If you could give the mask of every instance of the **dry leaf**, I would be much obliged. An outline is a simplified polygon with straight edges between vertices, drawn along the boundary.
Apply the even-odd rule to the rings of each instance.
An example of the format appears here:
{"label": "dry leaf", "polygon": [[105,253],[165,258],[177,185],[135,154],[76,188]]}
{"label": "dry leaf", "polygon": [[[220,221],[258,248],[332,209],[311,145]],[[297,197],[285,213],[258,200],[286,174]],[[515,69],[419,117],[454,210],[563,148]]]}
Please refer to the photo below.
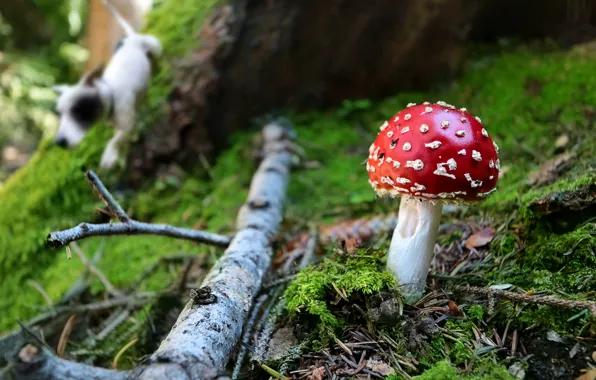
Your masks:
{"label": "dry leaf", "polygon": [[309,377],[310,380],[323,380],[323,379],[325,376],[325,367],[318,367],[320,368],[315,368],[312,373]]}
{"label": "dry leaf", "polygon": [[577,380],[596,380],[596,369],[588,369],[586,370],[582,370],[582,372],[585,372],[580,376],[575,379]]}
{"label": "dry leaf", "polygon": [[495,228],[490,227],[484,228],[480,230],[469,236],[465,243],[465,247],[469,249],[481,247],[486,245],[492,241],[496,232]]}
{"label": "dry leaf", "polygon": [[387,376],[391,375],[395,373],[395,370],[382,361],[376,360],[372,360],[372,359],[367,362],[366,367],[375,372],[383,376]]}
{"label": "dry leaf", "polygon": [[547,185],[555,181],[557,178],[571,167],[573,157],[569,152],[565,152],[546,162],[538,169],[528,174],[528,184],[532,186],[540,186]]}

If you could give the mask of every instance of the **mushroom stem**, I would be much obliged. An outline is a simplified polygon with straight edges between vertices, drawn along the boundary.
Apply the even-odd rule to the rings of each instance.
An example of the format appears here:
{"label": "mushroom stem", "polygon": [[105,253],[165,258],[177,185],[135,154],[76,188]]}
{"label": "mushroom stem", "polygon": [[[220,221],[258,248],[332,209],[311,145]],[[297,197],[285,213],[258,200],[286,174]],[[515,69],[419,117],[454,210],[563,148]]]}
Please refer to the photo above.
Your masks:
{"label": "mushroom stem", "polygon": [[424,292],[427,277],[434,251],[434,247],[438,233],[442,207],[442,202],[437,202],[415,199],[408,196],[402,196],[398,216],[398,222],[393,234],[387,260],[387,269],[396,277],[407,302],[411,303],[420,298]]}

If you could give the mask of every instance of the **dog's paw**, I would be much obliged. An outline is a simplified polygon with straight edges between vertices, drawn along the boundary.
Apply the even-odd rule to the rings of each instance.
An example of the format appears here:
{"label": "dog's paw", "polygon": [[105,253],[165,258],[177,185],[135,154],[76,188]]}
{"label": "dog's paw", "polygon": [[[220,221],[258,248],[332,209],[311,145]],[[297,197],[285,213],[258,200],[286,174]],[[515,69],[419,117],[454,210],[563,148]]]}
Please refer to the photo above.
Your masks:
{"label": "dog's paw", "polygon": [[119,156],[116,150],[107,148],[104,152],[101,159],[100,164],[100,168],[103,169],[108,170],[114,168],[114,167],[118,161]]}

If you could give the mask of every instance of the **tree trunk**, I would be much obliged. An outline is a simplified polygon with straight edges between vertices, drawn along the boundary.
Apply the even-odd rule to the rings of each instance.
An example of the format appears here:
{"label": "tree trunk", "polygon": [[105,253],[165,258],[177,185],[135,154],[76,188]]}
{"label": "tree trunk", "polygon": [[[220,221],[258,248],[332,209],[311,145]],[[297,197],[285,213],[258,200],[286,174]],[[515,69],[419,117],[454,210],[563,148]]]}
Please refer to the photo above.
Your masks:
{"label": "tree trunk", "polygon": [[591,35],[585,24],[596,25],[594,6],[584,0],[544,1],[532,0],[521,5],[512,0],[380,0],[364,2],[360,0],[267,0],[241,0],[215,10],[199,34],[200,46],[186,57],[176,72],[176,87],[169,99],[167,117],[139,141],[130,158],[130,165],[137,180],[156,170],[160,163],[192,163],[202,154],[210,157],[226,146],[228,135],[235,130],[245,128],[251,118],[285,107],[300,109],[335,106],[345,99],[384,97],[403,90],[424,90],[437,81],[450,79],[459,72],[466,60],[467,46],[470,42],[493,40],[502,35],[527,37],[568,37],[578,30],[583,30],[582,38]]}
{"label": "tree trunk", "polygon": [[[87,71],[99,65],[99,64],[108,62],[117,43],[125,35],[124,31],[108,10],[103,3],[104,0],[89,0],[89,10],[87,20],[86,45],[89,51],[89,56],[84,69]],[[111,2],[125,20],[129,22],[135,30],[140,30],[143,25],[143,17],[147,7],[142,7],[139,0],[111,0]]]}

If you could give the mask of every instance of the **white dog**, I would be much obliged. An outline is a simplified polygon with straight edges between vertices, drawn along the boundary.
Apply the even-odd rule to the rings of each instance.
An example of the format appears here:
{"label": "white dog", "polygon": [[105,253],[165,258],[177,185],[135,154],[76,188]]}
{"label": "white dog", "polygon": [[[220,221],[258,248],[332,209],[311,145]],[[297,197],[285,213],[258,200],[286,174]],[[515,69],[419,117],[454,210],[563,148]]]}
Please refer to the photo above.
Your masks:
{"label": "white dog", "polygon": [[53,87],[59,94],[56,107],[60,117],[60,125],[54,143],[63,147],[74,147],[80,144],[91,126],[105,116],[112,120],[116,129],[115,134],[108,143],[101,159],[100,168],[111,169],[120,158],[120,149],[123,142],[127,141],[135,127],[136,117],[136,108],[146,92],[150,79],[152,64],[161,54],[162,48],[160,41],[154,36],[137,34],[133,28],[123,19],[111,4],[104,0],[104,3],[127,34],[116,46],[114,54],[106,67],[100,66],[90,71],[75,85],[61,85]]}

